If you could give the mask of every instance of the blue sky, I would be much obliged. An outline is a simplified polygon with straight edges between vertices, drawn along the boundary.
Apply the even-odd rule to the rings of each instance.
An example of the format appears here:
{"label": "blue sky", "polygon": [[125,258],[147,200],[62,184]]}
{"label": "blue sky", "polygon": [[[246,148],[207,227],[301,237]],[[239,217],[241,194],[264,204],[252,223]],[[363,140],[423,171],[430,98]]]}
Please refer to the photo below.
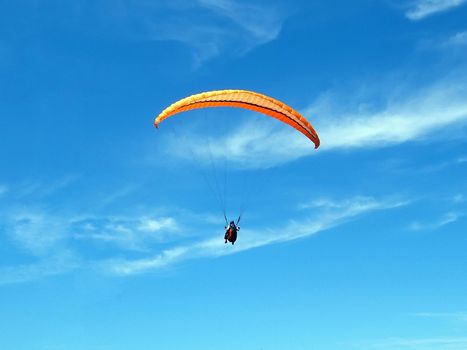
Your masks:
{"label": "blue sky", "polygon": [[[467,350],[467,96],[467,4],[464,0],[262,1],[202,0],[192,1],[27,1],[3,2],[0,16],[0,345],[2,349],[234,349]],[[313,125],[322,139],[318,150],[300,133],[271,119],[240,110],[213,109],[188,113],[163,122],[159,130],[153,129],[153,117],[174,101],[197,92],[228,88],[254,90],[277,98],[298,109]],[[235,217],[247,201],[236,246],[224,245],[222,209],[216,199],[216,176],[225,176],[228,217]]]}

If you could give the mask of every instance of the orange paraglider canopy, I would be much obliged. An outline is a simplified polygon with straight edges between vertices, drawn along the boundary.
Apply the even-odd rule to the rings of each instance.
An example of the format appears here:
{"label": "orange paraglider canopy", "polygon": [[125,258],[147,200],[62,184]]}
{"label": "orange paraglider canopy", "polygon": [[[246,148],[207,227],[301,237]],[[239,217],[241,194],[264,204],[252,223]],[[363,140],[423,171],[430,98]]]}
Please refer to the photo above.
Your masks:
{"label": "orange paraglider canopy", "polygon": [[226,107],[237,107],[256,111],[279,120],[291,126],[299,131],[311,140],[317,149],[320,144],[319,137],[312,126],[299,112],[287,105],[271,97],[256,92],[244,90],[219,90],[196,94],[182,99],[172,104],[158,115],[154,122],[156,129],[161,121],[178,113],[194,109],[225,106]]}

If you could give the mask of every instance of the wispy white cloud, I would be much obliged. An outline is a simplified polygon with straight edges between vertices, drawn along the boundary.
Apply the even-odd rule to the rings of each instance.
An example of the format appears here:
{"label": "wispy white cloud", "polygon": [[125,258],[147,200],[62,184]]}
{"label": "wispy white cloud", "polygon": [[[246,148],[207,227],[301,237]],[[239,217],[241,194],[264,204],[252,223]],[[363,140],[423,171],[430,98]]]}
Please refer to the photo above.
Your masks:
{"label": "wispy white cloud", "polygon": [[275,39],[280,33],[282,24],[286,16],[286,12],[270,4],[266,6],[253,1],[216,0],[172,1],[161,0],[156,2],[143,2],[131,0],[125,0],[117,7],[113,1],[102,1],[102,15],[109,25],[119,30],[125,28],[124,35],[132,37],[136,40],[173,41],[180,43],[192,51],[195,67],[206,61],[223,54],[234,55],[242,55],[257,46]]}
{"label": "wispy white cloud", "polygon": [[446,45],[453,46],[460,46],[467,45],[467,31],[461,31],[463,32],[459,32],[450,37],[445,43]]}
{"label": "wispy white cloud", "polygon": [[[0,268],[0,284],[25,282],[72,271],[81,268],[95,268],[99,265],[107,274],[128,275],[156,270],[187,260],[198,258],[210,258],[237,253],[258,247],[304,238],[322,231],[335,227],[364,214],[374,211],[395,208],[407,205],[409,201],[393,199],[378,200],[372,197],[358,196],[349,199],[339,201],[323,198],[313,202],[304,204],[298,208],[297,215],[305,215],[304,219],[289,221],[287,225],[279,229],[266,228],[245,230],[235,246],[226,246],[215,228],[211,224],[211,215],[207,215],[204,227],[209,231],[211,226],[213,231],[209,238],[193,243],[179,243],[188,240],[193,242],[188,225],[181,231],[180,221],[171,216],[135,216],[131,217],[115,216],[101,217],[81,215],[69,216],[42,210],[15,211],[1,216],[6,224],[3,228],[12,243],[25,252],[29,260],[32,256],[38,261],[28,264]],[[157,255],[135,260],[99,260],[87,261],[78,245],[73,244],[78,241],[99,241],[105,244],[112,243],[118,250],[108,250],[122,254],[135,251],[141,254],[166,247]],[[306,210],[313,208],[311,216],[306,216]]]}
{"label": "wispy white cloud", "polygon": [[425,222],[415,221],[410,224],[408,228],[413,231],[435,230],[440,228],[444,226],[455,222],[465,215],[465,214],[457,212],[448,212],[441,217],[437,220],[433,222]]}
{"label": "wispy white cloud", "polygon": [[109,205],[128,196],[134,192],[138,189],[138,185],[126,185],[111,192],[104,195],[99,202],[101,204],[98,206],[103,207]]}
{"label": "wispy white cloud", "polygon": [[192,11],[207,12],[195,15],[186,12],[179,12],[176,17],[167,22],[162,18],[152,28],[153,39],[164,40],[171,40],[179,42],[192,49],[195,61],[195,67],[212,58],[225,53],[237,55],[242,55],[259,45],[263,44],[275,39],[279,35],[284,17],[284,12],[280,12],[273,7],[257,5],[252,2],[242,2],[227,0],[198,0],[193,3]]}
{"label": "wispy white cloud", "polygon": [[50,181],[46,182],[37,180],[28,180],[21,183],[12,188],[12,192],[18,197],[42,197],[51,195],[69,186],[80,177],[76,175],[69,175],[58,179],[54,181]]}
{"label": "wispy white cloud", "polygon": [[[239,125],[228,134],[215,138],[205,135],[194,139],[187,137],[186,143],[174,143],[170,148],[170,152],[179,157],[186,157],[188,153],[201,162],[208,163],[213,159],[221,160],[227,158],[238,167],[251,168],[266,168],[283,164],[305,156],[318,155],[325,151],[357,149],[373,149],[396,145],[413,141],[438,142],[458,133],[458,129],[452,127],[467,123],[467,85],[464,74],[458,74],[458,77],[449,77],[422,88],[402,94],[396,91],[401,87],[383,93],[387,96],[379,108],[360,107],[371,97],[358,92],[352,102],[348,104],[348,98],[335,93],[329,93],[319,98],[309,107],[301,111],[314,125],[321,139],[321,147],[315,151],[311,142],[292,128],[265,121],[247,121]],[[185,151],[186,144],[191,148],[192,154]],[[211,147],[206,147],[207,142]]]}
{"label": "wispy white cloud", "polygon": [[[336,118],[336,112],[329,105],[328,101],[311,106],[308,110],[308,114],[320,116],[316,126],[323,141],[322,146],[323,150],[346,148],[375,148],[428,138],[433,134],[447,136],[441,133],[450,126],[467,122],[467,102],[464,97],[467,92],[467,85],[463,80],[455,78],[449,78],[407,95],[391,96],[394,92],[385,92],[389,95],[383,109],[368,112],[364,111],[355,113],[345,111],[342,116]],[[427,141],[439,142],[438,138],[432,138]]]}
{"label": "wispy white cloud", "polygon": [[17,211],[3,216],[4,223],[7,235],[17,247],[27,252],[36,256],[43,256],[47,255],[52,251],[66,238],[65,223],[61,220],[43,211],[30,209],[28,210]]}
{"label": "wispy white cloud", "polygon": [[166,218],[157,219],[151,218],[143,218],[139,227],[137,228],[141,231],[150,232],[150,233],[154,233],[158,232],[162,230],[172,230],[170,231],[176,230],[178,225],[174,219],[170,217]]}
{"label": "wispy white cloud", "polygon": [[197,258],[211,258],[236,253],[263,246],[304,238],[342,224],[347,221],[372,211],[395,208],[407,205],[409,201],[399,200],[385,200],[379,201],[370,197],[356,197],[345,201],[338,201],[326,200],[324,204],[318,202],[318,206],[325,209],[315,216],[298,221],[290,221],[286,226],[279,229],[263,228],[257,231],[253,230],[247,230],[241,231],[241,238],[235,246],[225,245],[219,235],[190,245],[180,245],[165,250],[155,256],[145,259],[109,261],[102,266],[108,272],[123,275],[129,275],[153,271],[186,260]]}
{"label": "wispy white cloud", "polygon": [[0,285],[29,282],[38,280],[45,277],[60,275],[74,270],[80,267],[82,263],[72,252],[66,250],[61,252],[40,260],[33,263],[14,266],[9,267],[7,266],[0,267]]}
{"label": "wispy white cloud", "polygon": [[410,7],[405,14],[409,19],[414,21],[421,20],[427,17],[438,13],[447,11],[459,6],[466,2],[464,0],[416,0],[411,2]]}
{"label": "wispy white cloud", "polygon": [[[276,4],[253,0],[163,0],[151,1],[129,0],[96,0],[91,2],[87,1],[78,1],[60,6],[60,11],[47,12],[40,6],[28,6],[28,9],[34,9],[29,13],[31,23],[35,24],[35,13],[42,10],[46,13],[48,21],[59,27],[69,27],[92,36],[96,35],[109,37],[119,40],[142,42],[154,42],[169,41],[179,43],[191,53],[194,68],[215,57],[222,55],[234,57],[244,54],[256,47],[275,39],[280,33],[284,21],[288,15],[286,6],[281,8]],[[8,59],[8,52],[0,45],[0,64],[3,56]],[[166,52],[170,56],[174,53]]]}
{"label": "wispy white cloud", "polygon": [[[17,249],[17,256],[33,262],[25,264],[6,266],[6,261],[0,269],[0,284],[18,283],[37,280],[49,276],[58,275],[82,268],[93,268],[93,262],[89,260],[89,252],[81,249],[83,243],[88,245],[92,242],[94,247],[98,241],[106,249],[105,254],[133,251],[141,252],[148,251],[150,246],[172,243],[181,237],[185,237],[193,233],[189,226],[180,231],[180,221],[173,216],[160,214],[166,210],[160,208],[152,210],[153,215],[148,215],[145,209],[142,214],[137,213],[122,215],[91,215],[84,213],[78,213],[74,210],[68,211],[64,208],[51,208],[44,205],[30,205],[18,203],[18,198],[27,199],[26,203],[39,199],[42,203],[43,197],[59,192],[69,184],[69,180],[50,183],[34,182],[22,183],[14,187],[16,196],[7,196],[7,203],[0,212],[0,238],[2,245],[6,244],[12,249]],[[204,215],[195,215],[189,216],[192,221],[203,220]],[[181,215],[178,210],[170,210],[177,216],[188,216],[185,210]]]}
{"label": "wispy white cloud", "polygon": [[377,200],[373,197],[365,196],[357,196],[350,199],[339,200],[335,200],[327,198],[319,198],[307,203],[303,203],[299,205],[299,209],[312,209],[316,208],[327,209],[345,209],[352,212],[361,212],[384,208],[390,208],[408,205],[410,202],[409,200],[395,199],[387,200],[383,202]]}
{"label": "wispy white cloud", "polygon": [[230,19],[240,27],[247,31],[257,44],[268,42],[276,38],[280,31],[284,13],[281,14],[274,6],[266,6],[249,2],[244,2],[228,0],[197,0],[201,6],[211,10],[219,15]]}
{"label": "wispy white cloud", "polygon": [[442,34],[434,35],[421,39],[417,44],[417,50],[419,54],[428,54],[432,51],[436,51],[438,54],[442,54],[446,58],[453,60],[458,59],[462,61],[463,56],[464,57],[467,46],[467,31],[465,30],[463,31],[458,31],[453,34],[448,35]]}
{"label": "wispy white cloud", "polygon": [[19,249],[35,256],[47,256],[65,247],[69,247],[76,240],[84,241],[89,240],[114,243],[120,250],[144,250],[153,243],[163,243],[175,240],[184,234],[190,234],[188,229],[181,232],[179,223],[174,217],[166,216],[150,216],[146,215],[118,216],[69,215],[51,210],[28,208],[23,209],[14,209],[5,213],[1,213],[2,227],[10,241]]}
{"label": "wispy white cloud", "polygon": [[179,223],[172,217],[150,217],[146,216],[136,217],[114,217],[86,217],[70,222],[67,231],[70,232],[70,237],[75,240],[90,240],[99,241],[116,244],[121,250],[138,250],[143,251],[147,250],[152,243],[164,243],[179,238],[181,234],[179,227]]}
{"label": "wispy white cloud", "polygon": [[173,217],[152,217],[144,216],[131,218],[121,217],[108,217],[102,218],[90,217],[72,218],[44,211],[30,210],[25,212],[16,212],[0,217],[4,223],[2,228],[12,244],[25,254],[18,255],[36,259],[33,263],[0,268],[0,284],[27,282],[49,276],[62,274],[80,268],[91,268],[93,264],[78,257],[85,254],[74,245],[75,241],[99,241],[105,244],[112,243],[115,252],[136,251],[149,251],[148,247],[154,244],[166,243],[179,236],[179,224]]}

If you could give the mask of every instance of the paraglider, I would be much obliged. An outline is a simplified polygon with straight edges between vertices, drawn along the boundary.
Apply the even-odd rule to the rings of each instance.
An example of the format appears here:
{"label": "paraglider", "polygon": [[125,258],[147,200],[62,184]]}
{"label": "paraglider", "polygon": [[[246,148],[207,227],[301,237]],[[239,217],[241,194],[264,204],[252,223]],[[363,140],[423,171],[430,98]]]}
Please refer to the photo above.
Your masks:
{"label": "paraglider", "polygon": [[[160,123],[166,119],[182,112],[198,109],[212,107],[233,107],[251,110],[276,119],[294,128],[304,135],[313,142],[315,150],[320,146],[320,140],[318,135],[311,124],[296,110],[280,101],[273,98],[256,92],[245,90],[217,90],[192,95],[177,101],[165,109],[155,118],[154,124],[157,129]],[[239,230],[238,223],[232,221],[225,227],[226,231],[224,237],[225,243],[230,242],[234,244],[237,238],[237,234]],[[223,208],[224,216],[227,225],[227,220],[225,214],[225,208]]]}
{"label": "paraglider", "polygon": [[225,243],[230,242],[231,242],[233,246],[237,238],[237,233],[240,229],[240,227],[235,224],[234,221],[231,221],[229,225],[225,227],[226,231],[224,235]]}

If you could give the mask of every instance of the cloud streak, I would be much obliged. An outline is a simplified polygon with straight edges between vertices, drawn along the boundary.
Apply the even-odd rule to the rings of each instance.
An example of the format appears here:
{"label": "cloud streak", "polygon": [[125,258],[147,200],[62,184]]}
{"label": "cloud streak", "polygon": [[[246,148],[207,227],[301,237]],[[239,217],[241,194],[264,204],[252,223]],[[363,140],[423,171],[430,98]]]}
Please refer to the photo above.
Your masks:
{"label": "cloud streak", "polygon": [[198,0],[197,2],[203,7],[211,10],[221,16],[228,18],[242,28],[259,44],[267,42],[276,38],[281,29],[282,15],[273,7],[267,7],[259,5],[256,5],[252,2],[243,2],[227,0]]}
{"label": "cloud streak", "polygon": [[84,257],[89,255],[75,244],[81,242],[101,242],[103,247],[108,246],[110,242],[122,252],[136,251],[141,252],[148,251],[150,245],[170,242],[178,237],[179,226],[177,221],[171,217],[151,217],[145,216],[133,218],[113,217],[98,218],[89,216],[78,218],[68,218],[41,211],[31,211],[25,212],[18,212],[10,215],[6,220],[3,228],[12,243],[29,258],[33,257],[35,263],[0,267],[0,284],[5,284],[25,282],[36,280],[49,276],[58,275],[82,268],[93,268],[93,262],[87,261]]}
{"label": "cloud streak", "polygon": [[[61,210],[25,208],[12,208],[1,214],[3,236],[20,251],[29,260],[34,259],[33,263],[14,266],[4,266],[0,268],[0,284],[5,284],[31,281],[49,276],[58,275],[80,269],[96,269],[112,275],[130,275],[154,271],[193,259],[219,257],[273,244],[277,244],[307,237],[332,228],[363,215],[378,210],[391,209],[408,205],[410,201],[393,198],[388,198],[381,200],[366,196],[356,196],[348,199],[338,200],[323,197],[311,202],[304,203],[296,208],[296,214],[299,219],[291,220],[281,228],[263,228],[242,230],[242,239],[234,246],[224,245],[210,215],[196,215],[178,210],[171,210],[172,216],[163,215],[103,216],[79,214],[67,215]],[[117,252],[119,256],[147,256],[139,259],[118,259],[112,258]],[[200,227],[214,231],[201,233],[208,239],[198,240]],[[184,225],[183,221],[178,220],[178,215],[189,220],[192,225]],[[158,254],[151,256],[146,255],[155,250],[159,250]],[[30,191],[31,196],[36,197],[36,191]],[[101,245],[95,249],[97,242]]]}
{"label": "cloud streak", "polygon": [[60,275],[72,271],[81,267],[82,263],[74,254],[69,251],[64,251],[59,254],[54,255],[35,263],[9,267],[0,267],[0,285],[29,282],[38,280],[42,278]]}
{"label": "cloud streak", "polygon": [[263,228],[259,230],[242,230],[242,239],[234,246],[226,246],[217,234],[213,237],[200,242],[189,245],[180,245],[165,250],[153,257],[133,260],[115,260],[106,262],[102,267],[106,272],[121,275],[130,275],[154,271],[164,268],[183,261],[198,258],[212,258],[241,252],[255,248],[294,240],[307,237],[332,228],[364,214],[377,210],[391,209],[407,205],[410,202],[403,200],[385,200],[379,201],[371,197],[356,197],[345,201],[339,201],[325,200],[324,205],[322,200],[318,203],[308,203],[312,207],[319,207],[323,209],[316,217],[309,217],[299,221],[292,220],[286,226],[279,229]]}
{"label": "cloud streak", "polygon": [[[187,139],[185,143],[173,143],[169,149],[173,156],[184,157],[191,153],[198,161],[208,164],[214,160],[228,159],[238,167],[247,169],[258,168],[267,168],[284,164],[303,157],[321,154],[326,151],[333,151],[357,149],[375,149],[392,146],[414,141],[441,142],[440,137],[448,138],[450,134],[454,135],[459,131],[452,127],[467,123],[467,85],[464,79],[465,73],[458,77],[449,77],[412,93],[400,94],[385,92],[388,97],[383,105],[370,111],[366,108],[354,107],[365,104],[366,96],[356,96],[351,106],[336,94],[328,94],[320,98],[301,112],[306,116],[315,116],[309,118],[320,136],[321,146],[316,152],[311,142],[293,129],[268,120],[244,122],[226,136],[214,138],[207,136]],[[186,153],[186,144],[192,151]]]}
{"label": "cloud streak", "polygon": [[74,183],[80,176],[74,175],[69,175],[49,183],[45,183],[41,181],[35,180],[24,181],[13,188],[11,192],[14,192],[14,195],[20,198],[31,197],[44,197],[52,195],[60,191]]}
{"label": "cloud streak", "polygon": [[373,113],[350,114],[338,119],[333,118],[319,123],[321,127],[320,137],[324,140],[328,140],[322,145],[325,150],[353,148],[376,148],[429,138],[430,135],[442,131],[450,126],[467,122],[467,103],[464,97],[467,91],[465,84],[459,85],[455,82],[445,82],[434,86],[404,101],[389,104],[384,110]]}
{"label": "cloud streak", "polygon": [[147,216],[135,217],[111,217],[86,217],[76,220],[71,221],[66,229],[70,233],[70,237],[74,240],[83,241],[99,241],[103,243],[111,243],[116,244],[121,250],[127,250],[146,251],[152,243],[164,243],[179,237],[179,223],[172,217],[151,217]]}
{"label": "cloud streak", "polygon": [[467,45],[467,31],[463,31],[457,33],[452,36],[445,42],[445,46],[462,46]]}
{"label": "cloud streak", "polygon": [[436,230],[442,228],[442,227],[455,222],[459,220],[465,214],[457,212],[448,212],[436,221],[427,223],[422,223],[418,221],[415,221],[410,224],[408,228],[412,231],[419,231]]}
{"label": "cloud streak", "polygon": [[[252,1],[214,0],[196,0],[191,2],[171,1],[165,1],[154,3],[126,2],[126,7],[125,15],[120,14],[112,19],[117,23],[122,23],[132,28],[131,24],[132,20],[137,20],[140,25],[140,32],[134,32],[135,37],[147,38],[160,41],[166,40],[178,42],[192,50],[195,68],[207,61],[222,54],[237,55],[243,55],[255,47],[275,39],[279,34],[286,14],[273,6],[263,6]],[[157,17],[157,22],[153,19]]]}
{"label": "cloud streak", "polygon": [[35,256],[46,256],[58,246],[66,238],[65,231],[65,224],[62,220],[58,220],[42,210],[27,210],[15,211],[7,215],[3,216],[5,230],[8,236],[17,247],[26,252]]}
{"label": "cloud streak", "polygon": [[[44,6],[39,3],[35,5],[25,4],[25,15],[32,29],[38,25],[37,13],[46,18],[53,27],[70,28],[78,32],[83,32],[91,36],[99,35],[99,40],[103,36],[117,41],[145,42],[149,43],[153,42],[170,41],[178,43],[188,50],[192,57],[194,68],[220,55],[235,57],[245,54],[254,48],[275,39],[280,33],[284,21],[287,15],[283,8],[279,8],[274,4],[266,6],[255,0],[196,0],[190,1],[174,0],[141,1],[137,0],[98,0],[92,1],[79,1],[71,3],[64,3],[54,7]],[[0,45],[0,62],[8,58],[8,52]],[[173,46],[167,50],[168,57],[173,56]]]}
{"label": "cloud streak", "polygon": [[438,13],[445,12],[461,5],[465,3],[465,0],[417,0],[413,1],[409,9],[405,13],[406,17],[413,21],[417,21],[436,14]]}
{"label": "cloud streak", "polygon": [[[12,243],[22,251],[35,256],[47,256],[58,250],[70,245],[75,241],[91,241],[114,244],[122,250],[144,250],[152,244],[169,242],[180,237],[180,223],[172,216],[150,216],[146,215],[124,216],[97,216],[89,215],[69,216],[51,211],[29,208],[22,210],[13,210],[0,216],[3,222],[2,228]],[[187,234],[186,229],[183,234]]]}

